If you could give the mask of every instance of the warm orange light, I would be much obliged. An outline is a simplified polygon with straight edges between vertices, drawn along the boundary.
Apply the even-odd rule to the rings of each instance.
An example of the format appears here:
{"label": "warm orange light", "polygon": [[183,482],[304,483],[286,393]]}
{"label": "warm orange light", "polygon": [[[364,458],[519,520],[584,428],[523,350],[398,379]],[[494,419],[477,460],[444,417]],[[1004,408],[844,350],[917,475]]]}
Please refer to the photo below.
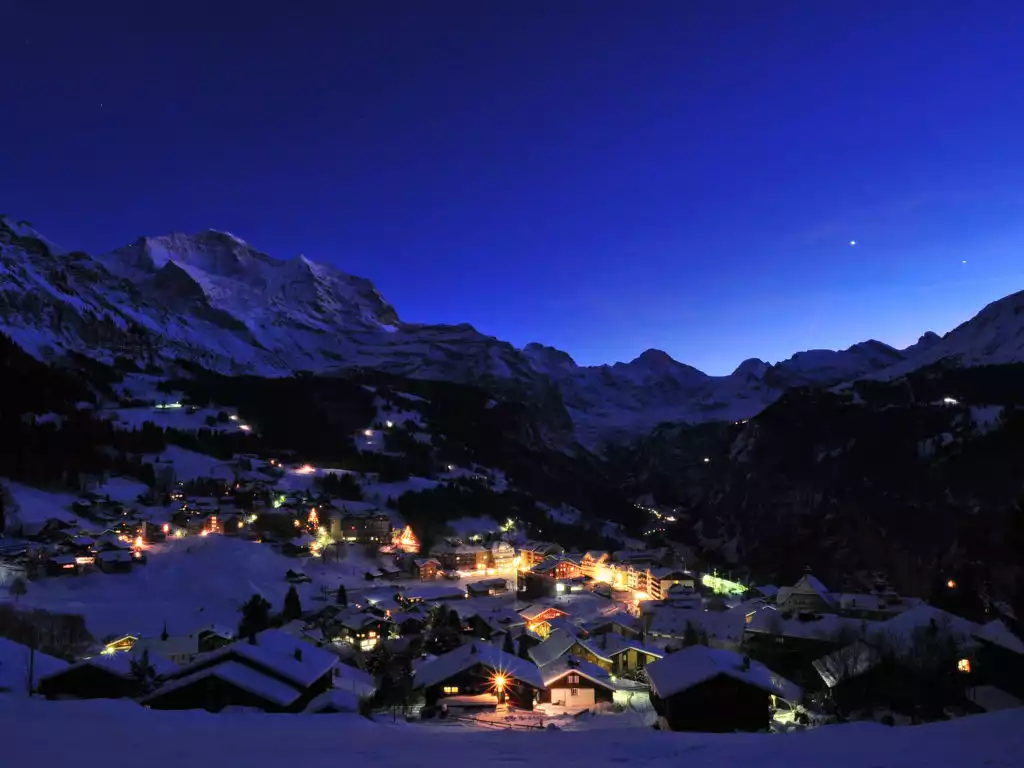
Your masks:
{"label": "warm orange light", "polygon": [[506,677],[502,674],[498,673],[493,677],[493,682],[495,689],[499,692],[503,691],[505,687],[507,682]]}
{"label": "warm orange light", "polygon": [[955,589],[957,585],[956,581],[952,579],[949,579],[946,583],[947,588],[951,589]]}
{"label": "warm orange light", "polygon": [[164,534],[165,534],[169,533],[170,529],[170,525],[165,523],[162,527],[162,530]]}
{"label": "warm orange light", "polygon": [[957,668],[958,672],[965,673],[971,673],[971,667],[970,660],[966,658],[958,659]]}
{"label": "warm orange light", "polygon": [[140,535],[135,538],[134,544],[135,548],[141,549],[143,546],[143,539],[141,535]]}
{"label": "warm orange light", "polygon": [[296,472],[300,474],[309,474],[315,472],[315,470],[310,464],[306,464],[297,469]]}

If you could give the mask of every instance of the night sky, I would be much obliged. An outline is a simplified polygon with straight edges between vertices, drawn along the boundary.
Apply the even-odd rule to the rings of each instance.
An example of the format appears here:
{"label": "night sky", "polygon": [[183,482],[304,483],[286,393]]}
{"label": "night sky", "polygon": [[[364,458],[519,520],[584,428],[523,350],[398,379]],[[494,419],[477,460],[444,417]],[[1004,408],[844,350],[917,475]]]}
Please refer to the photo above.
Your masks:
{"label": "night sky", "polygon": [[232,232],[277,258],[305,255],[372,280],[407,322],[464,322],[518,345],[537,340],[566,350],[583,364],[628,360],[653,346],[713,374],[727,373],[748,356],[777,361],[802,348],[843,347],[871,337],[902,347],[928,329],[944,333],[994,299],[1024,288],[1024,6],[1020,1],[684,0],[324,0],[312,2],[0,0],[0,211],[25,220],[62,245],[101,253],[144,235],[215,228]]}

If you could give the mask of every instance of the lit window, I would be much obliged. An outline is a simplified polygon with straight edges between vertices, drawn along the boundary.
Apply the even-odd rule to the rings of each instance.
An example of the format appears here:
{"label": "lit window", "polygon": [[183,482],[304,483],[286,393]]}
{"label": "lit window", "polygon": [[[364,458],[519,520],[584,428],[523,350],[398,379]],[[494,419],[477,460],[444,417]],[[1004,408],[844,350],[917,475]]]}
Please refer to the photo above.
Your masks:
{"label": "lit window", "polygon": [[579,696],[579,689],[574,687],[570,689],[570,696],[575,697]]}
{"label": "lit window", "polygon": [[447,695],[455,694],[459,694],[459,686],[443,686],[443,693]]}
{"label": "lit window", "polygon": [[568,676],[567,682],[571,685],[578,684],[579,682],[579,676],[575,674],[572,674]]}
{"label": "lit window", "polygon": [[971,667],[970,660],[966,658],[958,659],[957,666],[958,672],[965,673],[971,673]]}

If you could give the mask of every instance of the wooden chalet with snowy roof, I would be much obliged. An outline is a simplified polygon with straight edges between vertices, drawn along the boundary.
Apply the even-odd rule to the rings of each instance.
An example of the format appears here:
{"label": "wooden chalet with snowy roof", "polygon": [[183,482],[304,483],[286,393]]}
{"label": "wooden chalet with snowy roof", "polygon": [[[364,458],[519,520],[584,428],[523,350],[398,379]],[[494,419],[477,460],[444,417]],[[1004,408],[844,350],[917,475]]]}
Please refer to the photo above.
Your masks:
{"label": "wooden chalet with snowy roof", "polygon": [[541,695],[541,701],[555,705],[570,708],[579,708],[592,707],[601,702],[612,703],[614,696],[615,686],[608,671],[598,666],[572,656],[568,656],[541,668],[546,688]]}
{"label": "wooden chalet with snowy roof", "polygon": [[646,673],[651,685],[651,699],[659,718],[659,724],[663,730],[722,732],[766,730],[770,725],[772,705],[778,698],[790,703],[798,702],[802,697],[802,690],[761,663],[731,651],[696,645],[670,655],[648,666]]}
{"label": "wooden chalet with snowy roof", "polygon": [[481,641],[475,641],[415,666],[413,680],[415,688],[423,691],[427,704],[449,707],[492,707],[505,702],[522,709],[532,710],[545,686],[543,677],[535,664],[504,652],[497,647]]}
{"label": "wooden chalet with snowy roof", "polygon": [[434,581],[438,576],[441,569],[441,564],[439,560],[431,557],[432,558],[410,558],[413,573],[415,577],[423,581]]}
{"label": "wooden chalet with snowy roof", "polygon": [[578,638],[570,650],[570,654],[616,674],[624,674],[641,669],[663,658],[664,652],[659,649],[648,646],[641,640],[612,633],[608,633],[599,636],[587,638]]}
{"label": "wooden chalet with snowy roof", "polygon": [[241,640],[197,658],[193,663],[179,668],[155,691],[139,700],[142,705],[156,709],[203,709],[216,713],[227,707],[244,707],[261,709],[268,712],[300,712],[318,696],[332,688],[338,661],[333,654],[276,629],[270,629],[256,634],[251,640]]}
{"label": "wooden chalet with snowy roof", "polygon": [[[145,693],[142,680],[133,671],[133,661],[137,666],[143,662],[143,655],[128,651],[102,654],[75,663],[39,680],[38,692],[49,699],[85,699],[134,697]],[[155,654],[146,654],[146,660],[150,666],[154,681],[173,674],[179,668],[174,663]]]}
{"label": "wooden chalet with snowy roof", "polygon": [[835,613],[838,609],[838,604],[834,597],[818,579],[808,572],[803,575],[792,587],[784,587],[779,589],[776,599],[776,605],[779,611],[787,613]]}

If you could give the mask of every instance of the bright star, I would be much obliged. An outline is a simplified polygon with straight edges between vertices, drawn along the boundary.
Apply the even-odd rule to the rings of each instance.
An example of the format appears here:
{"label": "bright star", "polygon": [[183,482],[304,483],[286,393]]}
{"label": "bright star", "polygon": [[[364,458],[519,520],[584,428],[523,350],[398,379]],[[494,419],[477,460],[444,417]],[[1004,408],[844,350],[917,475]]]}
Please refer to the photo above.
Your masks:
{"label": "bright star", "polygon": [[856,245],[856,241],[855,240],[851,240],[849,244],[852,246],[854,246]]}

